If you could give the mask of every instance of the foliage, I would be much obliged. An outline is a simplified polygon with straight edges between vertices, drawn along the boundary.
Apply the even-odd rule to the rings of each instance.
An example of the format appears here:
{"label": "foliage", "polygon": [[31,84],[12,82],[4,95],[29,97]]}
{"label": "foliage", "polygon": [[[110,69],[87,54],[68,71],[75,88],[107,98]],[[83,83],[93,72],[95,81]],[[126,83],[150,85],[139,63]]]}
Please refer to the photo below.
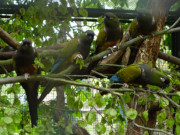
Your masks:
{"label": "foliage", "polygon": [[[0,97],[0,133],[2,135],[19,133],[21,135],[28,134],[38,134],[53,135],[62,133],[72,134],[74,125],[77,124],[84,128],[93,124],[96,123],[95,131],[99,134],[109,133],[109,134],[113,135],[117,132],[124,135],[124,130],[127,126],[128,121],[132,121],[139,116],[147,122],[149,121],[149,114],[148,110],[151,102],[159,102],[160,111],[158,111],[157,122],[158,120],[157,128],[170,131],[175,124],[176,128],[175,130],[176,134],[180,134],[180,110],[176,109],[166,97],[159,96],[157,92],[161,91],[162,89],[153,86],[149,86],[153,92],[147,93],[146,97],[138,97],[137,104],[140,105],[145,106],[147,110],[138,115],[136,108],[128,108],[127,105],[130,101],[135,100],[134,97],[138,93],[127,92],[121,93],[120,96],[110,94],[103,96],[98,92],[87,87],[70,85],[65,86],[66,103],[64,115],[61,118],[57,123],[53,120],[54,116],[54,109],[56,100],[52,100],[46,104],[41,104],[39,107],[39,122],[38,126],[32,129],[31,126],[28,111],[28,107],[26,102],[24,103],[25,98],[22,94],[24,92],[19,84],[14,84],[12,85],[3,85]],[[3,3],[10,4],[14,3],[20,5],[23,3],[28,4],[27,8],[21,8],[19,14],[15,14],[9,19],[1,19],[0,22],[1,28],[8,32],[15,40],[20,41],[26,38],[30,39],[34,44],[38,48],[51,45],[55,45],[58,41],[59,35],[62,29],[66,29],[66,37],[70,34],[74,37],[86,29],[99,30],[103,25],[103,17],[98,17],[98,23],[91,23],[86,21],[82,22],[71,22],[72,20],[71,16],[76,17],[80,15],[83,18],[89,16],[85,8],[99,8],[130,9],[143,7],[147,4],[147,0],[136,0],[136,4],[130,0],[83,0],[67,0],[60,0],[57,2],[49,0],[18,0],[15,2],[11,0],[8,0]],[[46,56],[40,59],[36,59],[35,66],[39,66],[46,71],[41,74],[46,74],[54,63],[53,57]],[[94,86],[98,86],[102,88],[110,88],[111,84],[108,79],[87,79],[85,80],[76,80],[76,82],[81,82],[90,83]],[[170,65],[170,69],[175,75],[171,75],[171,85],[163,92],[167,94],[173,89],[172,86],[180,84],[179,78],[180,73],[174,70],[174,66]],[[168,34],[163,36],[162,44],[169,47],[171,50],[171,35]],[[170,97],[175,103],[180,104],[180,93],[175,91],[176,95]],[[84,65],[84,61],[78,58],[76,62],[80,64],[80,69]],[[84,115],[82,114],[81,109],[84,107],[90,110]],[[171,10],[174,11],[179,8],[179,3],[176,3]],[[122,23],[122,27],[126,30],[129,25],[128,23]],[[13,72],[5,76],[1,75],[2,78],[9,76],[15,76],[14,72]],[[8,46],[0,39],[0,43],[2,47]],[[103,115],[101,115],[100,109],[104,110]],[[118,125],[118,129],[114,129],[114,125]],[[166,47],[162,47],[162,51],[166,49]],[[44,59],[47,63],[41,63]],[[133,91],[136,87],[130,87]],[[13,100],[9,97],[13,94]],[[149,134],[147,130],[144,134]],[[68,7],[72,8],[71,12]],[[41,87],[39,91],[43,91]]]}

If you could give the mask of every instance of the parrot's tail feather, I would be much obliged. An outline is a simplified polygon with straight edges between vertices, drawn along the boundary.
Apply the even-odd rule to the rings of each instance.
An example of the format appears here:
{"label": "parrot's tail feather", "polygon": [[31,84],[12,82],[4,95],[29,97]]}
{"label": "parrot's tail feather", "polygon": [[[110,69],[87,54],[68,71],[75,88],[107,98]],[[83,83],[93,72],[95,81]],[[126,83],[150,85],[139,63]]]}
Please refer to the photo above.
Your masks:
{"label": "parrot's tail feather", "polygon": [[61,64],[65,59],[66,58],[60,58],[62,59],[58,59],[60,60],[55,64],[54,65],[50,72],[50,73],[54,73],[56,70]]}
{"label": "parrot's tail feather", "polygon": [[35,86],[33,90],[31,89],[26,89],[27,101],[28,101],[29,109],[31,120],[32,127],[35,126],[37,126],[38,114],[38,107],[37,100],[38,94],[37,87],[38,89],[38,84],[35,84]]}
{"label": "parrot's tail feather", "polygon": [[53,87],[53,85],[50,85],[46,87],[42,93],[39,99],[38,98],[38,103],[39,105],[48,94],[49,94]]}

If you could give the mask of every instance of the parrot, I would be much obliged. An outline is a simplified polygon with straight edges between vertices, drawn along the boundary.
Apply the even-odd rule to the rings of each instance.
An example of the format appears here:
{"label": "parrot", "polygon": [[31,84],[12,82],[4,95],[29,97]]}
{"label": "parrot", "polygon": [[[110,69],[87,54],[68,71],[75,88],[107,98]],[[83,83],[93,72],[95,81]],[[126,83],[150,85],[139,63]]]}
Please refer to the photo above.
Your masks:
{"label": "parrot", "polygon": [[[146,35],[152,34],[157,28],[157,24],[154,17],[152,15],[147,9],[140,9],[138,10],[137,11],[137,17],[131,22],[129,30],[130,36],[129,40],[130,40],[137,37],[137,36]],[[129,65],[133,63],[137,53],[139,45],[142,43],[141,41],[136,43],[132,46],[131,47],[131,52],[128,64]]]}
{"label": "parrot", "polygon": [[[79,58],[86,59],[89,54],[90,50],[90,47],[92,42],[94,38],[94,32],[91,30],[87,30],[86,32],[81,35],[77,38],[75,38],[69,41],[65,47],[61,50],[61,55],[60,53],[59,59],[56,64],[55,63],[50,72],[51,73],[57,73],[65,69],[72,64],[75,59],[79,57]],[[51,84],[45,88],[38,101],[39,104],[51,90],[53,87],[53,85]]]}
{"label": "parrot", "polygon": [[166,88],[169,85],[170,81],[170,80],[166,75],[154,68],[153,68],[147,64],[132,64],[126,67],[121,69],[114,74],[110,79],[111,82],[121,83],[119,82],[125,83],[140,84],[144,86],[148,84],[158,86],[162,88]]}
{"label": "parrot", "polygon": [[[17,50],[13,57],[13,65],[16,72],[18,76],[21,75],[25,75],[26,81],[28,77],[28,75],[33,75],[40,74],[40,68],[35,68],[34,65],[34,61],[37,56],[38,58],[38,55],[36,51],[32,46],[31,41],[27,39],[25,39]],[[35,126],[37,126],[38,115],[37,111],[38,107],[37,101],[38,97],[38,89],[39,83],[38,81],[35,81],[31,82],[24,82],[20,83],[24,89],[26,93],[28,105],[29,105],[29,109],[31,120],[32,127]]]}
{"label": "parrot", "polygon": [[56,73],[61,71],[66,68],[71,64],[72,64],[74,60],[78,57],[79,57],[83,59],[87,58],[88,54],[89,56],[90,47],[94,37],[94,32],[92,30],[88,30],[83,34],[81,35],[77,38],[75,38],[69,41],[65,47],[61,50],[61,53],[59,57],[60,57],[58,61],[53,67],[51,71],[51,73]]}
{"label": "parrot", "polygon": [[[108,48],[110,48],[115,45],[119,43],[120,43],[121,40],[123,36],[123,30],[120,24],[119,23],[119,18],[114,14],[110,12],[106,12],[108,13],[105,13],[104,18],[104,27],[101,28],[99,32],[96,40],[96,44],[94,53],[90,55],[92,56],[101,52],[107,49]],[[95,61],[89,64],[89,67],[88,65],[87,71],[88,73],[97,65],[100,60],[96,60],[98,61]]]}

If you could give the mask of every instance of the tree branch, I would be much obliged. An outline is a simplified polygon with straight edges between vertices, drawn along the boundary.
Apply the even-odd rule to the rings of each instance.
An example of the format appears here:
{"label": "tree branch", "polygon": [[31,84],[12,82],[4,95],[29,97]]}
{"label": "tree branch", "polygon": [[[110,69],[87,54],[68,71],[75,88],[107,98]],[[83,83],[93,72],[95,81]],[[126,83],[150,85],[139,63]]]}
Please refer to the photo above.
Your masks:
{"label": "tree branch", "polygon": [[167,53],[159,52],[158,55],[159,58],[172,63],[180,66],[180,59],[174,56],[166,54]]}
{"label": "tree branch", "polygon": [[[23,82],[38,81],[43,81],[59,84],[61,83],[74,85],[79,86],[83,86],[95,89],[106,92],[109,92],[115,95],[117,95],[119,96],[121,92],[135,92],[133,91],[140,92],[146,92],[148,91],[141,88],[134,89],[130,89],[126,88],[127,89],[121,88],[115,89],[109,88],[105,88],[97,86],[92,85],[92,84],[81,82],[79,82],[68,80],[61,78],[55,78],[59,76],[56,74],[52,74],[50,75],[33,75],[29,76],[28,80],[26,80],[24,76],[20,76],[7,78],[0,78],[0,85],[5,84],[7,84],[19,82]],[[154,91],[150,91],[152,92],[150,93],[159,94],[165,97],[166,96],[174,96],[178,94],[174,93],[169,93],[157,92],[155,89]],[[178,108],[180,108],[180,105],[177,105],[179,106],[175,106]],[[59,75],[63,76],[63,73],[59,74]]]}
{"label": "tree branch", "polygon": [[0,27],[0,38],[9,45],[15,49],[17,49],[20,45],[20,43],[15,40],[5,31]]}
{"label": "tree branch", "polygon": [[150,128],[139,125],[137,123],[133,122],[133,123],[136,127],[143,128],[143,129],[155,132],[159,132],[169,135],[174,135],[172,134],[159,129]]}

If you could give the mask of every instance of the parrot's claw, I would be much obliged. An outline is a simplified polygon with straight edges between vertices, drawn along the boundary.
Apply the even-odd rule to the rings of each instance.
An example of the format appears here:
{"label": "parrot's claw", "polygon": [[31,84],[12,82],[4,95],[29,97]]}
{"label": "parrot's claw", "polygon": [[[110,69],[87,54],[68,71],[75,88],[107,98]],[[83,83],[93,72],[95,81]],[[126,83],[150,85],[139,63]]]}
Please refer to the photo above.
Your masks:
{"label": "parrot's claw", "polygon": [[83,59],[83,56],[81,54],[77,54],[74,58],[75,61],[77,58]]}
{"label": "parrot's claw", "polygon": [[114,52],[114,48],[116,48],[116,46],[112,47],[108,47],[108,49],[110,49],[112,53]]}
{"label": "parrot's claw", "polygon": [[143,35],[139,35],[140,38],[143,39]]}
{"label": "parrot's claw", "polygon": [[29,73],[25,73],[24,76],[26,80],[28,79],[29,75]]}
{"label": "parrot's claw", "polygon": [[124,83],[124,87],[129,88],[129,85],[126,83]]}

